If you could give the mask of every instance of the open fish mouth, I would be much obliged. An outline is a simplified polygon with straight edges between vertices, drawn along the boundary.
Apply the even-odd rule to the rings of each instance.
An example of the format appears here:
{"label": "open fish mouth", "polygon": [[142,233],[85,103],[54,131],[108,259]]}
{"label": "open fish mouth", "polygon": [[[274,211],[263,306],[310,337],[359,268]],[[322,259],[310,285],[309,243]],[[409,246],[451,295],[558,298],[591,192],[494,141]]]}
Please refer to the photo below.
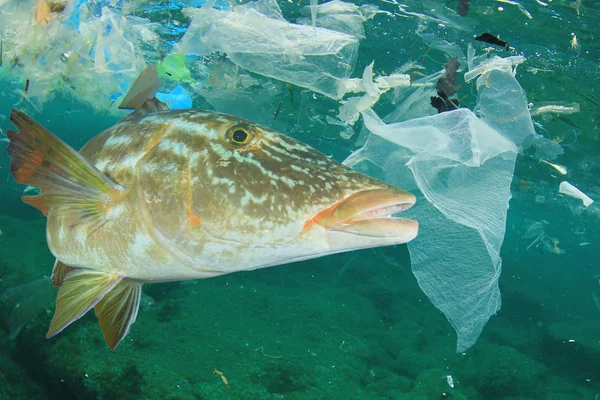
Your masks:
{"label": "open fish mouth", "polygon": [[328,230],[344,232],[362,236],[386,238],[399,238],[398,243],[411,240],[418,234],[418,222],[410,219],[395,217],[391,216],[406,210],[415,205],[416,199],[414,195],[403,190],[390,186],[388,188],[359,191],[340,201],[319,213],[306,224],[315,223]]}

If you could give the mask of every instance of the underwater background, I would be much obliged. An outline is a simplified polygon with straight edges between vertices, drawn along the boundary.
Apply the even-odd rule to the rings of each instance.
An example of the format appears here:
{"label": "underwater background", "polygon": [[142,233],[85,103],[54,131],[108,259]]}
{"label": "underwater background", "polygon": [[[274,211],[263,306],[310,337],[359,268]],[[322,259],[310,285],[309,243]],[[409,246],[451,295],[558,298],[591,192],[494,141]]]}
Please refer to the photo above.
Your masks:
{"label": "underwater background", "polygon": [[[308,261],[196,281],[144,285],[140,313],[128,336],[113,353],[106,347],[95,316],[90,312],[53,339],[45,339],[57,294],[49,279],[54,259],[45,242],[45,216],[20,200],[24,188],[12,179],[7,153],[0,152],[0,343],[0,399],[542,399],[546,400],[597,399],[600,391],[600,206],[558,192],[560,183],[566,180],[592,199],[600,201],[600,0],[404,1],[389,0],[342,6],[328,14],[311,1],[243,2],[245,6],[272,16],[280,7],[282,25],[322,26],[354,37],[333,59],[313,54],[306,75],[290,69],[284,77],[267,68],[278,62],[294,65],[293,47],[287,60],[252,60],[254,36],[236,36],[251,56],[242,56],[222,50],[233,42],[201,42],[211,23],[224,35],[235,30],[218,18],[230,18],[240,3],[193,1],[75,1],[59,2],[0,0],[2,39],[0,73],[0,130],[14,129],[8,120],[11,107],[20,108],[76,149],[126,115],[115,107],[145,64],[159,63],[165,83],[161,91],[172,108],[188,106],[225,112],[259,122],[305,142],[341,162],[366,143],[368,133],[358,112],[346,114],[338,109],[353,92],[333,93],[330,85],[311,79],[330,70],[338,81],[358,77],[365,92],[366,71],[374,60],[373,73],[379,77],[407,76],[411,85],[379,85],[376,98],[362,98],[388,123],[438,114],[429,99],[437,94],[436,84],[452,56],[459,61],[456,97],[461,106],[477,110],[477,87],[463,78],[471,51],[503,57],[523,56],[514,75],[526,96],[535,134],[518,149],[501,252],[502,272],[498,280],[503,303],[472,346],[457,353],[457,334],[442,312],[431,303],[411,270],[411,258],[406,245],[349,252]],[[213,8],[221,13],[205,24],[183,8]],[[508,43],[497,45],[474,39],[486,31]],[[47,4],[64,4],[59,11]],[[243,32],[245,19],[236,26]]]}

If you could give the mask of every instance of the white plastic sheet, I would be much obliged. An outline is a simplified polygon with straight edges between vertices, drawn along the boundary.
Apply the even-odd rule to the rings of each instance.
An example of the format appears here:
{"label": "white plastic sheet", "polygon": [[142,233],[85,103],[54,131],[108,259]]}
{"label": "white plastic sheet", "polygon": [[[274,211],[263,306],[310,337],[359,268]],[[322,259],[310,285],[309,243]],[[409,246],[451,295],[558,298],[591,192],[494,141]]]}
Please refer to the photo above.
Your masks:
{"label": "white plastic sheet", "polygon": [[514,76],[513,65],[521,59],[477,58],[469,51],[470,79],[477,77],[478,99],[476,114],[465,108],[397,123],[384,123],[371,109],[362,113],[365,125],[372,134],[364,147],[352,154],[344,163],[393,184],[412,190],[418,195],[417,204],[404,214],[420,221],[420,235],[408,244],[413,271],[422,289],[436,307],[442,311],[458,334],[457,351],[461,352],[473,345],[490,317],[499,310],[501,304],[498,280],[501,270],[500,250],[504,236],[510,189],[518,146],[527,141],[534,134],[525,96]]}

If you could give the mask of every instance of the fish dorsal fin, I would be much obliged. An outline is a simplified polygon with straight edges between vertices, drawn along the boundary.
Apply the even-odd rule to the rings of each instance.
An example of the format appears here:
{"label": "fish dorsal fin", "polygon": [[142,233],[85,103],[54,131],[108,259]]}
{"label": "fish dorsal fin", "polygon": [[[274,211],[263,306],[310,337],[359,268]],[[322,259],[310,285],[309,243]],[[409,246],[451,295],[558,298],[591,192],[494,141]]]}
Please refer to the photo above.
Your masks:
{"label": "fish dorsal fin", "polygon": [[152,98],[145,101],[139,106],[135,110],[135,111],[125,116],[123,119],[124,120],[134,119],[142,116],[158,112],[159,111],[165,111],[170,109],[164,102],[162,102],[155,97]]}
{"label": "fish dorsal fin", "polygon": [[162,83],[157,72],[156,66],[152,65],[145,68],[139,75],[134,82],[121,103],[118,108],[121,109],[126,109],[135,110],[147,100],[153,98],[158,91]]}
{"label": "fish dorsal fin", "polygon": [[161,86],[162,82],[158,75],[156,66],[152,65],[145,68],[140,74],[134,82],[121,103],[118,108],[134,110],[134,112],[126,116],[124,119],[130,119],[160,111],[164,111],[169,109],[167,105],[156,98],[155,96]]}

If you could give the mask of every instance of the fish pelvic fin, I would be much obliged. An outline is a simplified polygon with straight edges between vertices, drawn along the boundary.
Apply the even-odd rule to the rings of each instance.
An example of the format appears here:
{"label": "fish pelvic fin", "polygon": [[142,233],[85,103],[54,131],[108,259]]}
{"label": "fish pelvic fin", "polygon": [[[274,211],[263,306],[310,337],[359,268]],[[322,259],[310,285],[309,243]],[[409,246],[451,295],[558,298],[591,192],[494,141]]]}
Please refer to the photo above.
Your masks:
{"label": "fish pelvic fin", "polygon": [[122,280],[121,276],[115,273],[108,273],[100,271],[81,269],[77,269],[68,273],[64,278],[56,299],[56,309],[49,327],[46,337],[50,338],[59,333],[69,325],[84,315],[93,307]]}
{"label": "fish pelvic fin", "polygon": [[48,211],[72,215],[76,224],[90,221],[96,228],[105,223],[111,206],[126,189],[113,182],[72,148],[20,110],[11,109],[10,121],[17,127],[18,132],[10,130],[6,133],[10,143],[7,151],[11,161],[11,172],[18,183],[40,187],[40,194],[36,196],[23,196],[22,200],[48,215]]}
{"label": "fish pelvic fin", "polygon": [[94,306],[95,313],[99,321],[99,324],[106,342],[111,350],[115,350],[121,341],[128,333],[137,316],[140,303],[142,284],[128,279],[123,279]]}
{"label": "fish pelvic fin", "polygon": [[65,276],[69,273],[76,269],[63,263],[57,259],[53,267],[51,281],[52,279],[52,285],[58,287],[62,286]]}

